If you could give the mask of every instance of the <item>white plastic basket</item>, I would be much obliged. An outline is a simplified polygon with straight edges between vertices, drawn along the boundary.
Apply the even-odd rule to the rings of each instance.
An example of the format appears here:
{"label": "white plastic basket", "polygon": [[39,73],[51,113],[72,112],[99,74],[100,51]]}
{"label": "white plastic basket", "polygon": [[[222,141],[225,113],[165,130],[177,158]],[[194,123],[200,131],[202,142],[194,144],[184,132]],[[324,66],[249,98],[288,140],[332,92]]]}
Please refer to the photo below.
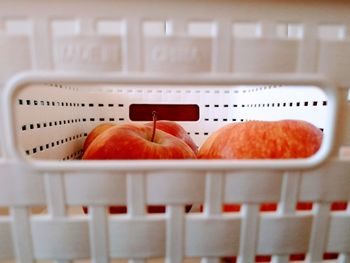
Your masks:
{"label": "white plastic basket", "polygon": [[[217,262],[222,258],[235,256],[240,263],[254,262],[256,255],[272,255],[272,262],[288,262],[291,255],[304,253],[306,262],[321,262],[325,252],[337,253],[337,262],[350,262],[350,206],[344,211],[332,211],[332,204],[350,201],[350,160],[339,152],[350,144],[350,127],[348,98],[350,59],[350,4],[343,1],[309,1],[305,3],[294,1],[184,1],[45,1],[32,0],[29,5],[19,1],[1,1],[0,6],[0,56],[7,62],[0,65],[1,111],[0,208],[5,208],[5,213],[0,214],[0,261],[13,260],[24,262],[47,260],[66,262],[84,259],[100,262],[124,258],[137,263],[154,258],[165,258],[168,263],[181,262],[185,259],[200,259],[204,262]],[[228,123],[251,120],[304,119],[325,131],[321,150],[313,157],[301,160],[190,160],[84,161],[78,160],[86,134],[99,122],[129,122],[131,104],[194,105],[199,109],[198,121],[180,121],[199,146],[213,131]],[[126,215],[108,215],[106,208],[112,205],[124,205],[129,208]],[[166,214],[145,214],[145,205],[166,205]],[[240,204],[239,212],[222,213],[223,204]],[[204,205],[204,211],[183,212],[187,204]],[[70,208],[89,206],[89,215],[70,213]],[[277,203],[277,211],[260,212],[261,204]],[[312,210],[302,211],[295,208],[299,202],[312,203]],[[44,207],[44,212],[34,214],[33,209]],[[31,72],[14,74],[26,70]]]}

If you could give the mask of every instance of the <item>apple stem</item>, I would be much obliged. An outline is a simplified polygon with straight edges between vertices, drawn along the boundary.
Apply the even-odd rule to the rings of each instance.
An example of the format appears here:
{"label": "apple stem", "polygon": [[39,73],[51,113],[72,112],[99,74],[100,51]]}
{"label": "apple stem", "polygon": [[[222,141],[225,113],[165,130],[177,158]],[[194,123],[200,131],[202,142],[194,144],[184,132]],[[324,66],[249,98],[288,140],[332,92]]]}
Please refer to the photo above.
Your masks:
{"label": "apple stem", "polygon": [[155,111],[152,112],[153,120],[153,130],[151,140],[152,143],[154,140],[156,128],[157,116],[157,112]]}

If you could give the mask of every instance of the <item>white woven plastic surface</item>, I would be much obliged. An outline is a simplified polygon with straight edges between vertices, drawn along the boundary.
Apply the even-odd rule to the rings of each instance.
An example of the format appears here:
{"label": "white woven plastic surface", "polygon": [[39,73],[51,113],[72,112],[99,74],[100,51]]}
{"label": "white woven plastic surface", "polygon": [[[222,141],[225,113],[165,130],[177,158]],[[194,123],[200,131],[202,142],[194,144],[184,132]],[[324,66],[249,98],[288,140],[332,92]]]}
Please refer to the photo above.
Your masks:
{"label": "white woven plastic surface", "polygon": [[[125,259],[132,263],[141,263],[153,258],[163,258],[169,263],[177,263],[187,259],[199,259],[204,263],[218,262],[225,257],[235,256],[240,263],[254,262],[257,255],[270,255],[273,263],[288,262],[291,255],[304,254],[306,262],[321,262],[325,252],[337,254],[336,263],[350,262],[350,204],[341,211],[332,211],[332,203],[348,203],[350,199],[350,159],[338,151],[345,153],[350,145],[350,112],[347,94],[350,83],[350,3],[346,1],[289,1],[283,0],[221,1],[127,1],[5,0],[0,2],[0,86],[1,90],[0,145],[0,261],[32,262],[37,261],[71,262],[81,260],[96,262]],[[325,139],[322,149],[314,158],[298,161],[163,161],[83,162],[78,160],[86,134],[97,124],[104,121],[129,122],[129,106],[135,103],[168,104],[196,104],[200,111],[199,121],[181,123],[199,145],[215,130],[224,124],[252,120],[301,119],[309,121],[324,131]],[[112,205],[128,206],[127,215],[109,215],[105,209]],[[166,205],[166,214],[145,214],[145,205]],[[240,204],[240,212],[222,213],[223,204]],[[203,212],[184,213],[187,204],[204,205]],[[269,203],[277,204],[277,211],[260,212],[260,205]],[[312,203],[312,210],[302,211],[295,208],[301,202]],[[76,213],[83,206],[88,206],[90,214]],[[33,71],[20,77],[14,75],[27,70]]]}

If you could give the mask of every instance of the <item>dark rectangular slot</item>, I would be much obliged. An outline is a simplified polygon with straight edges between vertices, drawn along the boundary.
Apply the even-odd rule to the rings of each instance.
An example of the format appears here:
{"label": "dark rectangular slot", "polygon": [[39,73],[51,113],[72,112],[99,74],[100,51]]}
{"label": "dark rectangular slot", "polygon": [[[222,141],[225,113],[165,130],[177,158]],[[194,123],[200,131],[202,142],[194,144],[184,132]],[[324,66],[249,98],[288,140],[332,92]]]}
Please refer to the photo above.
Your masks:
{"label": "dark rectangular slot", "polygon": [[130,120],[135,121],[152,121],[152,113],[154,110],[157,114],[157,119],[160,120],[183,121],[199,121],[199,106],[195,104],[131,104],[129,108],[129,116]]}

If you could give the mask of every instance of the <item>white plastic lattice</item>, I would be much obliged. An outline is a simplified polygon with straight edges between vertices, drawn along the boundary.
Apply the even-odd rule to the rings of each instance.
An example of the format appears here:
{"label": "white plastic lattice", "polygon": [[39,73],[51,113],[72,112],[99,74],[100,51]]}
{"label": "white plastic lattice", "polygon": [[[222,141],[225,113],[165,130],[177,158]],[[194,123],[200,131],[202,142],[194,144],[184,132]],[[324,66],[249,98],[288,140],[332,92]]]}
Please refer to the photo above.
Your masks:
{"label": "white plastic lattice", "polygon": [[[257,255],[269,255],[272,262],[288,262],[297,255],[306,262],[321,262],[327,252],[339,263],[349,262],[350,245],[350,175],[350,161],[346,154],[350,141],[349,103],[348,98],[350,59],[350,4],[345,1],[295,1],[255,0],[247,2],[235,0],[201,1],[132,1],[30,0],[0,1],[0,86],[1,90],[0,131],[0,261],[32,262],[46,260],[61,262],[84,260],[103,262],[124,258],[133,263],[140,263],[153,258],[163,258],[170,263],[181,262],[185,259],[200,259],[204,262],[218,262],[225,257],[236,257],[239,263],[255,262]],[[216,129],[228,123],[255,120],[300,119],[307,120],[323,130],[325,136],[321,151],[307,160],[207,161],[196,160],[176,161],[133,161],[85,162],[78,160],[85,137],[94,126],[102,122],[130,122],[131,104],[163,105],[191,105],[199,111],[198,120],[180,121],[199,146]],[[166,206],[166,214],[147,214],[145,206]],[[126,214],[110,215],[106,208],[116,206],[127,206]],[[184,212],[189,203],[196,207],[203,205],[203,211]],[[35,71],[21,76],[14,75],[25,70]],[[88,207],[89,215],[82,214],[81,206]]]}

